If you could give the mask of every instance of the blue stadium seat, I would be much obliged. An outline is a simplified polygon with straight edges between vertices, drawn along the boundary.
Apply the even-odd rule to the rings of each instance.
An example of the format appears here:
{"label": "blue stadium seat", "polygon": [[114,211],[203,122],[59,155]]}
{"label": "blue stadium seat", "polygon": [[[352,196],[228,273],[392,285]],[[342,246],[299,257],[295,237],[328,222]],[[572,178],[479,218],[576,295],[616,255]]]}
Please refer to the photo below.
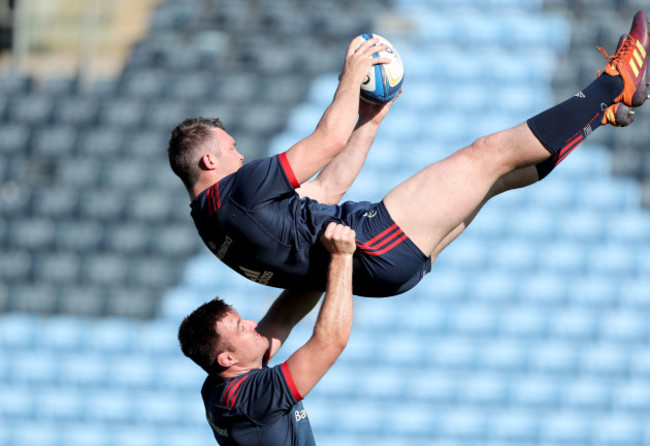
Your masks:
{"label": "blue stadium seat", "polygon": [[619,289],[620,291],[620,303],[627,308],[637,309],[641,311],[647,311],[650,307],[650,280],[648,272],[650,272],[650,255],[646,255],[646,269],[641,272],[641,277],[638,277],[622,282]]}
{"label": "blue stadium seat", "polygon": [[[393,426],[387,425],[390,418],[380,407],[377,403],[371,400],[362,400],[353,405],[340,405],[332,416],[332,422],[338,431],[343,432],[365,433],[372,432],[376,432],[378,426],[385,429]],[[406,426],[402,425],[403,429]]]}
{"label": "blue stadium seat", "polygon": [[576,202],[579,206],[603,212],[615,212],[627,209],[636,209],[640,200],[640,190],[637,183],[632,179],[617,178],[615,182],[609,178],[598,181],[595,180],[583,182],[575,191]]}
{"label": "blue stadium seat", "polygon": [[606,234],[608,225],[607,220],[602,213],[594,209],[582,209],[564,213],[564,217],[556,224],[558,237],[572,241],[574,243],[595,244],[604,241]]}
{"label": "blue stadium seat", "polygon": [[507,381],[497,375],[485,374],[478,371],[474,375],[472,379],[459,386],[459,404],[466,405],[471,407],[488,408],[497,408],[505,406],[508,401],[508,385]]}
{"label": "blue stadium seat", "polygon": [[107,385],[109,376],[108,375],[109,358],[103,353],[91,350],[87,345],[84,349],[74,352],[59,355],[62,359],[61,366],[60,381],[62,385],[72,388],[88,390],[98,389]]}
{"label": "blue stadium seat", "polygon": [[441,337],[432,340],[427,344],[424,355],[426,361],[426,367],[431,367],[445,371],[464,371],[473,370],[477,361],[479,346],[475,343],[458,336],[451,336],[449,337]]}
{"label": "blue stadium seat", "polygon": [[520,292],[518,282],[511,273],[488,269],[486,270],[469,275],[466,275],[464,280],[469,280],[466,295],[480,302],[492,302],[502,304],[517,301]]}
{"label": "blue stadium seat", "polygon": [[[404,438],[415,438],[423,436],[431,438],[437,431],[442,423],[439,420],[439,414],[431,403],[427,402],[414,402],[409,405],[409,410],[401,410],[393,412],[389,417],[385,415],[376,422],[371,432],[377,432],[376,426],[380,426],[385,433]],[[375,405],[375,412],[383,411],[381,406]],[[373,410],[369,407],[368,410]]]}
{"label": "blue stadium seat", "polygon": [[60,443],[61,431],[60,427],[53,423],[43,422],[37,422],[33,420],[27,420],[13,422],[11,428],[13,432],[13,441],[17,444],[39,446],[58,446]]}
{"label": "blue stadium seat", "polygon": [[42,333],[41,340],[41,345],[49,351],[67,353],[83,351],[85,349],[90,322],[88,319],[75,316],[58,315],[58,316],[44,319],[40,324]]}
{"label": "blue stadium seat", "polygon": [[595,378],[580,378],[577,380],[571,380],[566,383],[562,399],[562,406],[568,409],[587,413],[602,412],[606,411],[611,407],[612,399],[612,390],[603,380]]}
{"label": "blue stadium seat", "polygon": [[34,393],[31,389],[30,385],[22,383],[21,384],[4,381],[0,386],[0,426],[3,421],[7,421],[12,424],[19,420],[29,419],[34,413],[37,407],[37,402]]}
{"label": "blue stadium seat", "polygon": [[61,439],[62,445],[69,446],[107,446],[111,445],[110,431],[114,428],[112,426],[100,423],[85,423],[71,423],[61,432],[62,440]]}
{"label": "blue stadium seat", "polygon": [[75,213],[78,204],[78,200],[79,194],[77,190],[73,188],[62,186],[50,186],[46,188],[35,190],[33,196],[32,209],[37,215],[59,219]]}
{"label": "blue stadium seat", "polygon": [[69,253],[45,253],[36,255],[34,259],[34,266],[33,270],[36,281],[46,283],[60,284],[64,285],[70,283],[75,283],[79,281],[81,268],[81,257],[75,253]]}
{"label": "blue stadium seat", "polygon": [[645,315],[633,310],[622,310],[617,312],[608,314],[603,320],[600,329],[600,337],[603,341],[608,342],[620,343],[627,346],[638,345],[644,345],[648,340],[650,332]]}
{"label": "blue stadium seat", "polygon": [[19,100],[14,99],[9,110],[9,116],[12,121],[24,123],[35,126],[47,124],[51,118],[54,107],[54,103],[52,98],[46,95],[40,94],[33,94],[29,95],[22,95]]}
{"label": "blue stadium seat", "polygon": [[0,258],[0,281],[5,284],[27,282],[33,269],[33,259],[29,252],[25,250],[6,250]]}
{"label": "blue stadium seat", "polygon": [[404,384],[405,388],[404,395],[413,400],[431,404],[450,405],[457,403],[460,386],[457,377],[452,373],[438,371],[421,368],[413,371],[410,378]]}
{"label": "blue stadium seat", "polygon": [[99,101],[94,97],[83,95],[73,96],[65,96],[57,99],[53,114],[53,119],[56,123],[74,126],[76,128],[95,125],[99,109]]}
{"label": "blue stadium seat", "polygon": [[89,156],[99,159],[114,158],[121,153],[124,140],[124,132],[116,131],[110,127],[89,127],[79,133],[77,144],[78,153],[84,156]]}
{"label": "blue stadium seat", "polygon": [[[122,424],[132,424],[135,414],[134,400],[139,396],[131,391],[123,389],[88,389],[85,393],[86,399],[90,402],[86,408],[84,420],[94,423],[100,423],[116,427]],[[122,431],[121,427],[115,431]]]}
{"label": "blue stadium seat", "polygon": [[2,123],[0,126],[0,134],[2,134],[2,138],[0,138],[0,154],[4,154],[19,153],[26,149],[30,136],[30,127],[24,123]]}
{"label": "blue stadium seat", "polygon": [[618,281],[612,279],[612,277],[606,277],[590,273],[586,273],[578,277],[573,278],[570,283],[569,295],[572,301],[590,307],[610,308],[616,305],[618,298]]}
{"label": "blue stadium seat", "polygon": [[593,439],[594,443],[605,446],[614,446],[641,445],[647,437],[648,429],[646,423],[641,423],[624,415],[615,414],[614,416],[604,417],[598,423],[594,423],[594,428]]}
{"label": "blue stadium seat", "polygon": [[133,222],[125,224],[107,226],[104,234],[104,243],[110,249],[119,253],[130,254],[137,254],[145,251],[151,248],[152,241],[151,238],[151,228],[147,225],[141,223]]}
{"label": "blue stadium seat", "polygon": [[165,356],[180,357],[180,351],[177,336],[178,325],[160,319],[139,324],[135,328],[136,332],[134,350],[148,357],[152,357],[161,358]]}
{"label": "blue stadium seat", "polygon": [[164,432],[163,432],[152,425],[136,425],[134,426],[126,423],[126,420],[118,429],[114,429],[111,433],[111,444],[127,446],[157,446],[160,442],[160,438],[164,437]]}
{"label": "blue stadium seat", "polygon": [[[171,426],[183,423],[185,417],[184,412],[184,400],[180,402],[177,396],[168,392],[140,392],[139,398],[134,402],[135,412],[134,421],[147,425],[158,425]],[[196,394],[191,396],[198,406],[202,406],[200,395]]]}
{"label": "blue stadium seat", "polygon": [[17,311],[34,312],[41,314],[52,314],[57,311],[58,301],[57,289],[52,283],[41,283],[23,282],[20,287],[17,285],[11,288],[9,292],[12,300],[12,308]]}
{"label": "blue stadium seat", "polygon": [[528,348],[525,342],[517,341],[517,338],[513,336],[508,336],[504,339],[492,340],[484,345],[478,354],[477,369],[498,373],[521,373],[525,371],[527,366],[527,360],[530,353]]}
{"label": "blue stadium seat", "polygon": [[516,376],[511,383],[510,400],[512,405],[519,408],[523,411],[530,409],[536,410],[553,411],[557,410],[560,400],[562,389],[560,383],[556,380],[552,378],[546,378],[539,375],[540,374],[530,374]]}
{"label": "blue stadium seat", "polygon": [[83,421],[87,403],[84,397],[82,390],[78,389],[72,390],[68,388],[58,387],[49,387],[38,393],[38,403],[39,419],[58,424],[73,424]]}
{"label": "blue stadium seat", "polygon": [[116,389],[137,391],[150,389],[154,386],[156,373],[159,373],[157,364],[150,357],[136,357],[132,355],[121,355],[109,362],[108,369],[108,385]]}
{"label": "blue stadium seat", "polygon": [[38,250],[44,250],[51,249],[54,243],[55,225],[53,221],[46,217],[38,217],[30,218],[28,217],[23,219],[16,219],[11,222],[9,226],[10,236],[15,247],[27,249],[31,251]]}
{"label": "blue stadium seat", "polygon": [[145,103],[135,99],[122,97],[114,100],[103,103],[98,116],[98,120],[100,125],[116,129],[113,131],[123,131],[127,129],[137,129],[142,125],[145,115],[146,107]]}
{"label": "blue stadium seat", "polygon": [[548,318],[549,336],[569,342],[590,342],[598,338],[598,330],[599,318],[596,312],[588,308],[581,308],[564,308],[560,309],[554,314]]}
{"label": "blue stadium seat", "polygon": [[439,425],[440,435],[448,438],[452,440],[480,443],[486,439],[488,426],[486,418],[481,410],[462,406],[448,410],[439,415]]}
{"label": "blue stadium seat", "polygon": [[159,367],[159,372],[156,377],[156,383],[158,388],[167,390],[171,392],[190,393],[195,391],[197,398],[200,398],[199,392],[202,384],[206,377],[206,373],[197,365],[193,363],[190,359],[180,355],[180,347],[179,354],[175,357],[164,358],[160,361],[156,360]]}
{"label": "blue stadium seat", "polygon": [[567,444],[587,444],[590,440],[591,429],[590,422],[587,418],[580,416],[576,411],[559,411],[550,415],[543,420],[540,427],[540,441],[554,444],[562,443]]}
{"label": "blue stadium seat", "polygon": [[124,318],[116,318],[105,318],[96,321],[91,325],[88,340],[89,348],[93,351],[104,353],[113,353],[124,354],[132,350],[134,342],[135,330],[136,325],[134,321]]}
{"label": "blue stadium seat", "polygon": [[508,307],[501,311],[499,315],[499,327],[500,332],[509,338],[530,340],[543,339],[548,332],[549,320],[548,310],[531,305],[526,302],[524,304]]}
{"label": "blue stadium seat", "polygon": [[493,309],[486,305],[469,304],[461,305],[449,312],[448,328],[450,332],[463,336],[482,338],[488,338],[496,335],[499,329],[499,317]]}
{"label": "blue stadium seat", "polygon": [[628,212],[618,213],[610,216],[607,220],[607,224],[605,228],[605,235],[608,241],[618,244],[622,244],[631,247],[650,243],[650,212],[639,213],[637,209],[632,209]]}
{"label": "blue stadium seat", "polygon": [[499,444],[537,444],[538,439],[539,419],[540,418],[525,411],[512,410],[509,407],[498,411],[490,418],[490,438],[494,439]]}
{"label": "blue stadium seat", "polygon": [[533,371],[554,376],[572,376],[577,372],[581,364],[580,357],[581,351],[571,344],[563,342],[544,342],[532,347],[536,354],[529,356],[529,368]]}
{"label": "blue stadium seat", "polygon": [[33,350],[12,354],[10,361],[10,381],[18,385],[37,386],[47,386],[56,383],[59,378],[59,371],[61,367],[58,357],[51,352],[37,352]]}
{"label": "blue stadium seat", "polygon": [[581,367],[585,372],[597,377],[610,378],[624,378],[629,372],[632,358],[627,351],[623,350],[615,344],[611,344],[607,343],[584,349],[581,354]]}
{"label": "blue stadium seat", "polygon": [[67,220],[61,221],[56,227],[55,244],[56,248],[65,251],[70,250],[80,253],[91,252],[99,247],[103,239],[104,230],[102,225],[91,217],[90,219],[76,220],[71,221]]}

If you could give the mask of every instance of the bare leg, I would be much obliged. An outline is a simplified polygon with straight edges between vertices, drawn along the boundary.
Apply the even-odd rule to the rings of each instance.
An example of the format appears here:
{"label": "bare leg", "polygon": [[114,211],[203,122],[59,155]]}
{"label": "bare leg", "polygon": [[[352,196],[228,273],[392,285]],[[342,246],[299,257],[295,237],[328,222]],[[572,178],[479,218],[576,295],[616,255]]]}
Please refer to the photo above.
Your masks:
{"label": "bare leg", "polygon": [[431,255],[432,264],[441,251],[445,248],[461,234],[470,224],[482,208],[485,203],[495,196],[503,192],[524,187],[533,184],[539,180],[539,176],[537,170],[534,166],[528,166],[511,172],[505,175],[496,182],[482,201],[466,219],[445,236],[439,244],[435,248]]}
{"label": "bare leg", "polygon": [[[464,228],[466,219],[471,220],[490,197],[491,192],[497,181],[509,173],[527,166],[531,166],[549,158],[550,154],[532,133],[526,124],[521,124],[513,128],[484,137],[444,159],[428,166],[390,191],[384,199],[385,204],[393,219],[425,255],[431,255],[438,252],[458,235]],[[442,242],[448,237],[447,243]],[[453,236],[453,231],[459,231]]]}

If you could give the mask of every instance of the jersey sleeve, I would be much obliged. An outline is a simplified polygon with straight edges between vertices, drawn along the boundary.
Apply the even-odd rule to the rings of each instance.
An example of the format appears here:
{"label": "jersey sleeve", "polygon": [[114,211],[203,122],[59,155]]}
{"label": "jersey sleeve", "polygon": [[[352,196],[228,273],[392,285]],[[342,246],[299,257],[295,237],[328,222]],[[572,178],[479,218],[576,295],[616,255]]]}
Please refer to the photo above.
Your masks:
{"label": "jersey sleeve", "polygon": [[287,159],[286,152],[270,157],[253,161],[241,167],[235,174],[235,186],[232,197],[240,204],[251,209],[270,200],[274,200],[287,194],[293,194],[295,189],[300,186]]}
{"label": "jersey sleeve", "polygon": [[288,412],[296,403],[302,399],[294,384],[286,363],[270,368],[266,367],[248,374],[248,378],[241,381],[239,387],[236,392],[242,408],[252,418],[262,423],[269,423]]}

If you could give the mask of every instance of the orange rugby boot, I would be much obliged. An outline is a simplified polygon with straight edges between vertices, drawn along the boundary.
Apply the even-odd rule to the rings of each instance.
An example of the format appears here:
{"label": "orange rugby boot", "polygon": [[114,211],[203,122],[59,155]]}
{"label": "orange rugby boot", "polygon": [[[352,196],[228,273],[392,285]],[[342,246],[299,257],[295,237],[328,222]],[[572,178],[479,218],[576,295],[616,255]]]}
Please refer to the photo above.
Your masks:
{"label": "orange rugby boot", "polygon": [[618,127],[624,127],[630,125],[634,120],[634,116],[635,112],[629,107],[623,103],[619,102],[610,106],[605,110],[604,115],[601,121],[603,125],[609,124]]}
{"label": "orange rugby boot", "polygon": [[597,47],[610,61],[605,68],[604,72],[612,76],[620,76],[624,84],[624,88],[620,95],[615,98],[614,103],[622,103],[629,107],[637,107],[643,104],[648,97],[646,76],[647,70],[648,53],[650,52],[650,36],[648,32],[648,19],[642,11],[638,11],[634,17],[629,34],[621,39],[615,55],[609,56],[603,48]]}

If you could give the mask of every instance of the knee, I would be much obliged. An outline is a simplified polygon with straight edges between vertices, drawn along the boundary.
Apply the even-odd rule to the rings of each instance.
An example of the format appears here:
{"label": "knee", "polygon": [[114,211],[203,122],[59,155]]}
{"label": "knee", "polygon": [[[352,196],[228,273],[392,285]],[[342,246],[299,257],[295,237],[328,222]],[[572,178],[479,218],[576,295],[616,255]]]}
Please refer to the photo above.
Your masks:
{"label": "knee", "polygon": [[480,137],[467,147],[469,156],[473,159],[480,163],[483,168],[493,171],[497,175],[503,175],[515,168],[513,160],[509,155],[509,150],[499,133],[496,133]]}

